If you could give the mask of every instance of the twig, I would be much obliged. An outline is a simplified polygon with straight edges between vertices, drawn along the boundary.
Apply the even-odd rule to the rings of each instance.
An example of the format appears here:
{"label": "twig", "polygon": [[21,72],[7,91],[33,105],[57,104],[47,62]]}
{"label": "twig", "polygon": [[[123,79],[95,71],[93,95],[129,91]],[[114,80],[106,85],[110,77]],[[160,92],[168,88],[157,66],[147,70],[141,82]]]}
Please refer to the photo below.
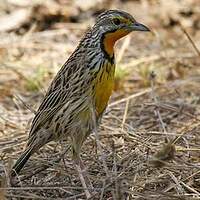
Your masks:
{"label": "twig", "polygon": [[199,57],[200,55],[200,51],[197,47],[195,43],[190,35],[186,30],[185,28],[179,20],[179,23],[178,23],[180,27],[180,28],[187,37],[193,47],[196,52]]}
{"label": "twig", "polygon": [[129,96],[116,101],[108,105],[109,108],[115,106],[119,104],[128,101],[126,100],[130,100],[137,97],[141,96],[150,92],[151,92],[151,88],[147,88],[149,89],[146,89],[142,91],[135,94],[133,94]]}
{"label": "twig", "polygon": [[104,193],[105,189],[106,181],[104,179],[103,184],[100,196],[100,200],[103,200]]}
{"label": "twig", "polygon": [[119,63],[121,61],[124,54],[130,43],[130,40],[131,38],[129,34],[125,39],[119,51],[117,56],[117,60],[116,63]]}
{"label": "twig", "polygon": [[[156,105],[160,105],[159,104],[157,97],[155,93],[155,89],[154,85],[155,79],[155,75],[153,71],[150,75],[151,83],[151,89],[152,89],[151,93],[154,101]],[[163,121],[159,110],[156,108],[155,110],[156,114],[158,117],[161,125],[163,129],[164,133],[167,133],[164,122]]]}
{"label": "twig", "polygon": [[[183,135],[187,134],[196,128],[200,125],[199,119],[195,119],[192,121],[193,122],[188,124],[182,128],[180,129],[182,130],[177,131],[181,134],[180,135],[176,137],[173,141],[173,145],[174,144],[180,139],[184,136]],[[192,126],[191,128],[191,124],[195,124],[195,126]]]}
{"label": "twig", "polygon": [[[97,120],[96,118],[94,106],[92,106],[91,111],[93,123],[95,136],[96,140],[97,147],[101,155],[104,168],[107,178],[111,177],[109,175],[109,171],[105,160],[105,156],[102,149],[99,138],[99,135],[97,129]],[[91,105],[93,105],[92,103]]]}
{"label": "twig", "polygon": [[170,172],[168,172],[170,176],[174,182],[176,187],[178,191],[181,195],[184,195],[185,191],[184,193],[184,190],[181,185],[179,180],[177,179],[173,173],[169,171]]}
{"label": "twig", "polygon": [[163,57],[160,55],[156,55],[158,54],[150,56],[137,59],[134,59],[129,62],[130,63],[120,64],[120,65],[122,69],[124,68],[128,68],[129,70],[129,67],[131,71],[132,69],[132,68],[144,63],[153,62],[153,61],[161,59]]}
{"label": "twig", "polygon": [[123,131],[124,126],[127,116],[129,104],[129,99],[127,99],[125,109],[123,118],[121,128]]}
{"label": "twig", "polygon": [[[91,106],[92,104],[91,111],[93,121],[94,131],[96,140],[97,148],[99,151],[101,155],[103,165],[104,169],[104,170],[106,174],[107,179],[111,181],[111,182],[113,181],[112,176],[110,176],[108,167],[106,163],[105,157],[105,153],[104,155],[103,150],[100,143],[99,136],[97,129],[97,119],[95,113],[94,105],[92,103]],[[112,192],[112,196],[114,200],[116,199],[115,196],[114,192],[112,190],[111,194]]]}
{"label": "twig", "polygon": [[17,95],[14,95],[14,97],[22,103],[25,107],[26,108],[32,112],[32,113],[36,114],[36,110],[35,110],[23,100],[21,99],[22,98]]}
{"label": "twig", "polygon": [[[35,171],[34,172],[34,173],[29,174],[29,175],[19,179],[19,181],[15,183],[18,184],[20,182],[30,178],[35,175],[47,169],[51,166],[53,165],[49,163],[47,164],[45,164]],[[61,153],[60,157],[54,160],[53,162],[56,163],[60,162],[63,157],[70,148],[70,146],[69,146],[62,152],[64,153]]]}
{"label": "twig", "polygon": [[[28,187],[23,186],[25,187],[1,187],[0,190],[5,190],[3,189],[10,190],[54,190],[62,188],[67,189],[73,189],[80,190],[84,190],[84,188],[79,186],[69,186],[61,184],[57,184],[53,185],[50,185],[46,186],[40,185],[36,185]],[[100,191],[101,188],[94,188],[97,189]]]}
{"label": "twig", "polygon": [[193,188],[186,184],[182,181],[180,181],[180,185],[181,183],[185,188],[191,192],[192,192],[198,195],[199,197],[200,195],[200,193]]}
{"label": "twig", "polygon": [[112,148],[113,162],[113,167],[112,171],[114,172],[113,175],[114,173],[114,179],[115,189],[115,193],[113,190],[113,199],[117,199],[118,200],[119,198],[119,193],[120,195],[119,190],[119,184],[117,179],[115,179],[116,176],[117,178],[117,169],[116,156],[115,145],[113,140],[112,144]]}

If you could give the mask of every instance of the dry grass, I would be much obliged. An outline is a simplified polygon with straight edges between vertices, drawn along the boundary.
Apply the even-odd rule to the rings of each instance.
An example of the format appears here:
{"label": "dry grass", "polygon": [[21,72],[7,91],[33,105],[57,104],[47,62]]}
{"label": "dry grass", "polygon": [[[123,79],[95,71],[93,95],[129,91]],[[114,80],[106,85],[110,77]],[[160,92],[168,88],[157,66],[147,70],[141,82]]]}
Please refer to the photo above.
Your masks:
{"label": "dry grass", "polygon": [[[84,144],[82,152],[82,158],[94,188],[92,199],[111,200],[128,199],[145,200],[191,200],[200,199],[200,116],[200,101],[199,96],[200,72],[199,68],[200,58],[195,53],[192,45],[198,49],[200,45],[199,40],[200,35],[196,29],[182,25],[187,33],[187,38],[179,26],[164,28],[154,13],[161,7],[153,2],[145,4],[144,2],[128,2],[123,4],[122,8],[134,13],[140,21],[150,25],[154,31],[155,35],[134,33],[128,38],[122,41],[117,45],[118,65],[119,69],[116,84],[116,88],[98,131],[98,137],[93,133]],[[49,29],[38,32],[36,23],[31,25],[27,33],[20,35],[12,31],[8,33],[2,32],[0,44],[0,147],[1,154],[0,169],[0,199],[86,199],[84,189],[81,184],[76,171],[71,161],[71,153],[68,148],[68,141],[63,141],[59,143],[49,143],[30,159],[18,178],[16,187],[10,186],[8,175],[10,168],[22,151],[25,145],[31,120],[34,115],[34,111],[42,98],[51,79],[68,56],[73,50],[83,32],[87,27],[88,21],[80,23],[59,23],[55,24],[56,29]],[[141,14],[137,11],[148,9],[148,17]],[[120,3],[113,1],[113,5],[121,7]],[[193,44],[188,39],[188,34]]]}

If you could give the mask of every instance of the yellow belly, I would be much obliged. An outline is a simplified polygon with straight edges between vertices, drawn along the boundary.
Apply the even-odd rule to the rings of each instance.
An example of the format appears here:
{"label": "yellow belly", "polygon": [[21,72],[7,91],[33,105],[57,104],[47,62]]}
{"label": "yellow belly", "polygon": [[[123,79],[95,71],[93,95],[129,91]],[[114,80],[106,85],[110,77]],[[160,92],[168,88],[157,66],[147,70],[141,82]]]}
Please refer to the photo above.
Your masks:
{"label": "yellow belly", "polygon": [[115,65],[108,64],[108,66],[103,68],[102,71],[100,71],[95,84],[95,106],[97,114],[97,116],[101,115],[105,109],[109,100],[110,96],[111,96],[114,85],[114,79]]}

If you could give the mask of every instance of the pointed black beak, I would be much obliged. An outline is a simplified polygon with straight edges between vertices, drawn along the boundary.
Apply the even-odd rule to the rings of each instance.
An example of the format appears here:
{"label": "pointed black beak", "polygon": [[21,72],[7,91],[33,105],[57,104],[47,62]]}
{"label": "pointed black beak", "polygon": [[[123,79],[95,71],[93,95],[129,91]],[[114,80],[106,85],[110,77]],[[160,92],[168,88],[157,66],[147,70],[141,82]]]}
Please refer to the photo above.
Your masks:
{"label": "pointed black beak", "polygon": [[150,31],[150,29],[146,26],[140,23],[136,22],[134,22],[131,26],[132,31]]}

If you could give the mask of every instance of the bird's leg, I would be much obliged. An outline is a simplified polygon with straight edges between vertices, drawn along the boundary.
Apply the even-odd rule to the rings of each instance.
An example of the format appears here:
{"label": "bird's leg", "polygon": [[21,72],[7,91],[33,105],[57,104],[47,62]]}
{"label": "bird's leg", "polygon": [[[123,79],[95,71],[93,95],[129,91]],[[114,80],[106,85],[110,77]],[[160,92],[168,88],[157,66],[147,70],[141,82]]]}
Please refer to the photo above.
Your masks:
{"label": "bird's leg", "polygon": [[76,160],[76,164],[78,161],[78,167],[79,165],[81,172],[82,170],[82,174],[83,174],[86,181],[87,185],[90,189],[93,189],[93,186],[90,180],[88,175],[87,170],[84,165],[80,156],[79,155],[77,159]]}
{"label": "bird's leg", "polygon": [[90,197],[91,199],[91,191],[93,188],[92,183],[91,183],[89,178],[86,172],[85,168],[81,159],[79,153],[78,154],[74,153],[73,155],[74,163],[76,167],[80,180],[82,185],[85,190],[86,197],[89,199]]}

